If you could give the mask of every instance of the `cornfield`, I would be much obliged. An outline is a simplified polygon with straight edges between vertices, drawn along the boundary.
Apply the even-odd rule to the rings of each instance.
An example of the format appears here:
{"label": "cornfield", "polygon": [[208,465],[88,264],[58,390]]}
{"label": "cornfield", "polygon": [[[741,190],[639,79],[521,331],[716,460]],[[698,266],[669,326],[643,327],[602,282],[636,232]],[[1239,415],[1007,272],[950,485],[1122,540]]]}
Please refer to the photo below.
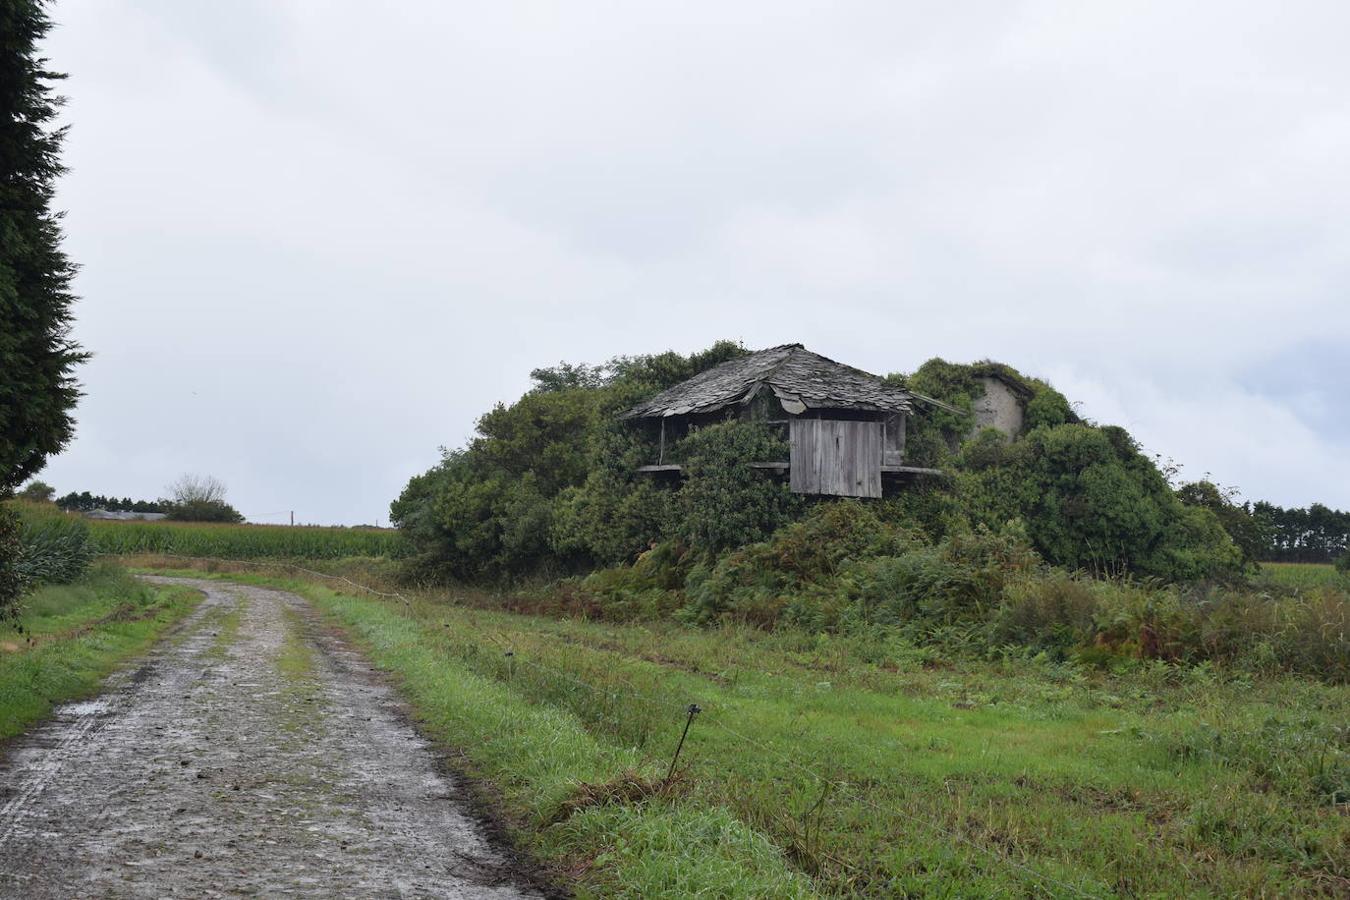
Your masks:
{"label": "cornfield", "polygon": [[1341,583],[1342,579],[1333,564],[1267,562],[1261,564],[1262,573],[1274,583],[1285,587],[1300,588],[1314,588]]}
{"label": "cornfield", "polygon": [[92,520],[89,524],[95,548],[101,553],[124,555],[154,553],[235,559],[279,558],[302,559],[332,559],[348,557],[376,557],[397,558],[405,555],[405,544],[399,532],[386,529],[304,526],[117,521]]}
{"label": "cornfield", "polygon": [[21,577],[31,584],[52,583],[69,583],[79,578],[89,566],[96,552],[86,522],[81,518],[64,514],[51,505],[17,501],[10,505],[18,514],[20,525],[20,554],[17,567]]}

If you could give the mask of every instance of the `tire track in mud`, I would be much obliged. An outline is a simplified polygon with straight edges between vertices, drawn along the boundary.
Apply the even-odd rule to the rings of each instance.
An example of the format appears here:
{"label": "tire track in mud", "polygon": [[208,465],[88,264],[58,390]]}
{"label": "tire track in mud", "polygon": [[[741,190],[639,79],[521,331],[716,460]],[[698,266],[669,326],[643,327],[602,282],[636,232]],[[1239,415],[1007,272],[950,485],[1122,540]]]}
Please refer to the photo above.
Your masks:
{"label": "tire track in mud", "polygon": [[411,727],[397,698],[357,653],[326,629],[303,599],[286,592],[214,581],[152,579],[195,586],[206,595],[202,605],[138,667],[110,676],[100,699],[62,706],[51,719],[0,753],[0,895],[38,898],[278,895],[324,897],[538,897],[550,893],[470,814],[465,786],[442,769],[430,747]]}

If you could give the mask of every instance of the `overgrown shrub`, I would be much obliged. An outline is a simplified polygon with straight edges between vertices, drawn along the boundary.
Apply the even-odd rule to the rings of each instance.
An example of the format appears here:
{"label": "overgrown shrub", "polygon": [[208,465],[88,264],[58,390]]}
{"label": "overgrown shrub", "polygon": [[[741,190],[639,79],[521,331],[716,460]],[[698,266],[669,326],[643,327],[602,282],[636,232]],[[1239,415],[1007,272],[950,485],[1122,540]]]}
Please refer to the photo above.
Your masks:
{"label": "overgrown shrub", "polygon": [[801,496],[792,493],[787,485],[749,466],[752,461],[772,461],[788,457],[788,444],[760,423],[726,422],[697,429],[682,441],[679,450],[683,460],[684,483],[676,496],[674,534],[698,554],[709,560],[726,550],[763,540],[794,519],[805,504]]}
{"label": "overgrown shrub", "polygon": [[1337,559],[1335,565],[1337,571],[1344,575],[1350,576],[1350,552],[1346,552]]}
{"label": "overgrown shrub", "polygon": [[989,622],[990,642],[995,645],[1012,644],[1043,650],[1065,651],[1090,644],[1094,633],[1094,624],[1100,605],[1098,594],[1102,583],[1057,569],[1012,578],[1005,586],[1001,602]]}
{"label": "overgrown shrub", "polygon": [[676,541],[665,541],[640,554],[633,564],[597,570],[581,580],[578,589],[594,599],[593,609],[598,610],[601,618],[620,621],[639,619],[658,619],[672,616],[686,601],[681,589],[689,567],[689,552]]}
{"label": "overgrown shrub", "polygon": [[919,622],[929,627],[981,621],[999,602],[1005,580],[1039,563],[1016,525],[997,534],[987,530],[953,533],[937,544],[928,543],[922,533],[879,519],[874,509],[855,500],[819,504],[801,521],[788,526],[766,541],[727,554],[713,567],[692,572],[687,587],[691,602],[684,615],[697,622],[724,617],[768,627],[786,624],[818,630]]}
{"label": "overgrown shrub", "polygon": [[1040,384],[1026,404],[1023,427],[1027,432],[1042,427],[1054,427],[1075,422],[1077,419],[1067,398],[1059,392],[1047,385]]}
{"label": "overgrown shrub", "polygon": [[441,463],[412,479],[391,508],[391,521],[407,536],[415,551],[407,566],[409,579],[492,581],[574,574],[602,565],[628,562],[670,533],[673,521],[670,492],[637,476],[636,467],[655,458],[651,437],[617,420],[621,411],[645,397],[747,351],[740,345],[723,340],[702,353],[620,357],[601,367],[563,365],[530,373],[536,386],[512,405],[500,404],[478,421],[477,434],[465,448],[444,452]]}
{"label": "overgrown shrub", "polygon": [[921,622],[927,629],[967,623],[983,623],[1000,603],[1008,580],[1040,564],[1018,523],[1014,523],[998,533],[983,529],[954,532],[933,546],[915,546],[896,556],[861,560],[851,564],[844,576],[858,602],[853,606],[849,624],[862,625]]}
{"label": "overgrown shrub", "polygon": [[[770,540],[746,546],[724,555],[716,564],[696,567],[691,573],[686,586],[691,600],[684,617],[694,621],[711,621],[725,614],[765,626],[775,625],[790,602],[799,602],[798,618],[804,620],[804,606],[821,607],[820,587],[838,577],[849,560],[895,555],[913,546],[917,539],[898,526],[880,520],[872,506],[856,501],[822,502],[812,506],[804,518],[779,530]],[[822,604],[838,609],[843,602]],[[814,623],[820,628],[830,623]]]}
{"label": "overgrown shrub", "polygon": [[631,562],[670,532],[674,519],[674,490],[649,479],[635,479],[632,473],[615,473],[606,468],[592,472],[583,485],[566,489],[555,502],[551,544],[555,552],[562,557],[592,561],[603,566],[614,566]]}
{"label": "overgrown shrub", "polygon": [[1222,577],[1240,572],[1243,556],[1209,509],[1183,506],[1157,468],[1122,429],[1073,423],[1034,429],[1023,439],[1002,447],[986,434],[977,436],[962,449],[955,488],[972,521],[994,527],[1013,518],[1022,518],[1035,548],[1051,563],[1108,576],[1131,574],[1175,580]]}
{"label": "overgrown shrub", "polygon": [[1272,538],[1272,529],[1253,513],[1248,505],[1241,505],[1236,502],[1236,489],[1223,489],[1207,479],[1181,485],[1175,493],[1185,506],[1206,509],[1213,513],[1241,553],[1244,564],[1249,564],[1266,557]]}
{"label": "overgrown shrub", "polygon": [[17,615],[18,601],[25,587],[25,581],[20,563],[21,545],[19,536],[20,526],[17,517],[7,504],[0,504],[0,623],[13,618]]}
{"label": "overgrown shrub", "polygon": [[[686,622],[708,624],[727,619],[768,629],[787,627],[804,631],[890,634],[922,646],[940,646],[945,652],[1004,653],[1016,648],[1103,665],[1132,665],[1131,660],[1156,660],[1176,665],[1214,664],[1238,671],[1300,673],[1339,682],[1350,681],[1350,594],[1331,585],[1277,592],[1256,590],[1252,585],[1211,582],[1188,587],[1124,578],[1105,579],[1045,565],[1030,547],[1024,530],[1017,521],[996,532],[986,529],[954,530],[935,542],[920,530],[881,516],[887,505],[846,500],[815,503],[800,520],[778,530],[769,539],[724,553],[714,564],[697,560],[678,542],[664,541],[629,565],[598,571],[564,590],[578,593],[587,615],[608,619],[663,618],[675,612]],[[558,608],[577,609],[575,601]]]}

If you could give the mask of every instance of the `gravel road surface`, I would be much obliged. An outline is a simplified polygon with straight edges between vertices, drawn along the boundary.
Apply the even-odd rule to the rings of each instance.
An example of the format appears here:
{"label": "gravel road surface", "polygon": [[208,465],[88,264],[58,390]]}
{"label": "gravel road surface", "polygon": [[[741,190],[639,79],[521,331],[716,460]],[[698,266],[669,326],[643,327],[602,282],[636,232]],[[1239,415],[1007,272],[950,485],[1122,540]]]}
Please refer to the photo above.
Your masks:
{"label": "gravel road surface", "polygon": [[205,580],[153,579],[190,585],[206,594],[202,605],[140,664],[112,676],[98,699],[63,706],[53,718],[0,751],[0,896],[24,898],[282,896],[329,897],[540,897],[528,873],[469,810],[465,788],[413,729],[397,697],[360,656],[326,627],[305,600],[286,592]]}

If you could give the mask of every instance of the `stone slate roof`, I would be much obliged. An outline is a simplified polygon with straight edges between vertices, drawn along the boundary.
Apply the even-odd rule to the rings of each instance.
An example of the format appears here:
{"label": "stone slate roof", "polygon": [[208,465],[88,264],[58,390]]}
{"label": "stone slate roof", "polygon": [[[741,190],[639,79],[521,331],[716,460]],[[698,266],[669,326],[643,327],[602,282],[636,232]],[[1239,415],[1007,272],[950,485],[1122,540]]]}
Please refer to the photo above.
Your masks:
{"label": "stone slate roof", "polygon": [[626,412],[622,418],[656,418],[714,412],[750,398],[761,385],[767,385],[789,408],[799,402],[804,409],[846,409],[908,413],[911,407],[911,395],[900,388],[889,386],[878,376],[847,366],[806,350],[801,344],[788,344],[760,351],[719,365],[662,392]]}

